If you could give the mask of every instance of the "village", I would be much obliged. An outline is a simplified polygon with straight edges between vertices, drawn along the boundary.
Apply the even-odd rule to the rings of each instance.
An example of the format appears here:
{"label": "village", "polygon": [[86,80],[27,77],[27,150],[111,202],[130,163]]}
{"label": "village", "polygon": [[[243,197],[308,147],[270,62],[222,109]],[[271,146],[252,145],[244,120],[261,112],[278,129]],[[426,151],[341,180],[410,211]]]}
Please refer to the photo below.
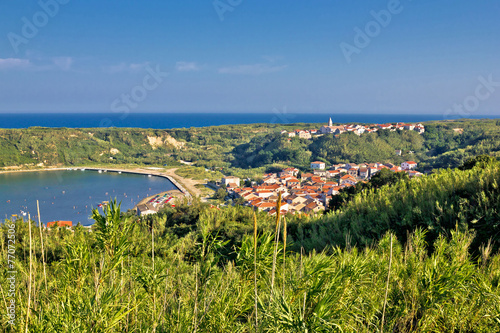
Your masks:
{"label": "village", "polygon": [[221,180],[221,185],[225,186],[230,197],[257,210],[267,212],[271,215],[276,214],[276,206],[280,192],[282,196],[281,213],[304,214],[323,212],[328,206],[329,200],[342,189],[350,186],[354,186],[359,182],[366,182],[373,176],[383,169],[388,169],[393,172],[406,172],[410,178],[423,176],[420,172],[416,171],[417,163],[413,161],[402,162],[400,166],[389,163],[381,163],[359,164],[350,163],[333,165],[327,170],[326,163],[319,161],[310,163],[311,173],[302,173],[298,168],[285,168],[281,172],[265,174],[261,183],[257,184],[253,183],[251,187],[242,187],[240,177],[228,176]]}
{"label": "village", "polygon": [[[310,163],[310,172],[302,173],[298,168],[285,168],[281,172],[265,174],[261,183],[252,182],[250,187],[240,186],[240,177],[228,176],[222,179],[219,185],[225,187],[229,197],[244,205],[250,206],[259,211],[265,211],[272,215],[276,214],[276,207],[280,192],[282,196],[281,213],[302,214],[316,213],[325,211],[332,196],[337,195],[341,189],[351,186],[355,186],[358,182],[366,182],[372,177],[383,169],[388,169],[393,172],[406,172],[410,178],[423,176],[420,172],[416,171],[417,163],[413,161],[407,161],[397,165],[389,163],[376,163],[362,164],[348,163],[332,165],[327,168],[326,162],[317,161]],[[417,132],[421,134],[425,132],[425,127],[421,124],[408,124],[404,123],[363,125],[349,124],[334,126],[331,117],[328,124],[323,126],[318,130],[314,129],[308,130],[298,129],[291,132],[284,130],[280,133],[289,137],[298,137],[302,139],[310,139],[314,136],[319,136],[327,134],[333,134],[337,136],[343,133],[354,132],[357,136],[366,133],[372,133],[380,130],[397,131],[408,130]],[[395,150],[395,154],[401,156],[402,150]]]}
{"label": "village", "polygon": [[[227,194],[226,199],[233,199],[234,203],[251,207],[257,210],[267,212],[271,215],[276,214],[277,202],[280,192],[282,196],[281,213],[304,214],[323,212],[327,209],[330,199],[339,193],[343,188],[354,186],[360,182],[368,182],[372,177],[383,169],[387,169],[393,172],[406,172],[410,178],[422,176],[420,172],[416,171],[417,163],[413,161],[407,161],[397,165],[389,163],[374,163],[364,164],[346,163],[327,166],[325,162],[317,161],[311,163],[309,172],[302,172],[296,168],[286,168],[277,173],[264,174],[262,181],[257,182],[246,179],[242,187],[242,182],[240,178],[233,176],[226,176],[218,182],[213,182],[210,187],[216,189],[221,188],[225,189]],[[338,136],[344,133],[352,132],[357,135],[376,132],[380,130],[397,131],[408,130],[417,132],[421,134],[425,132],[425,128],[421,123],[413,124],[404,123],[363,125],[355,124],[349,124],[334,126],[331,117],[326,125],[321,126],[319,130],[313,129],[306,130],[298,129],[291,132],[284,130],[280,134],[288,136],[290,141],[293,136],[303,139],[310,139],[314,136],[321,136],[327,134]],[[156,202],[155,199],[166,199],[167,196],[155,198],[150,198],[137,206],[137,214],[142,216],[156,213],[171,202],[164,200]],[[394,155],[401,156],[403,151],[397,148]],[[409,155],[414,152],[408,151]]]}
{"label": "village", "polygon": [[373,133],[382,130],[396,131],[399,130],[406,130],[415,131],[420,134],[424,133],[425,129],[424,125],[420,123],[414,124],[401,123],[391,124],[374,124],[370,125],[348,124],[334,126],[331,118],[330,117],[328,124],[323,126],[319,130],[313,129],[309,130],[299,129],[290,132],[285,130],[281,130],[281,134],[290,137],[298,137],[302,139],[310,139],[314,136],[319,136],[329,134],[339,135],[343,133],[349,133],[351,132],[359,136],[364,133]]}

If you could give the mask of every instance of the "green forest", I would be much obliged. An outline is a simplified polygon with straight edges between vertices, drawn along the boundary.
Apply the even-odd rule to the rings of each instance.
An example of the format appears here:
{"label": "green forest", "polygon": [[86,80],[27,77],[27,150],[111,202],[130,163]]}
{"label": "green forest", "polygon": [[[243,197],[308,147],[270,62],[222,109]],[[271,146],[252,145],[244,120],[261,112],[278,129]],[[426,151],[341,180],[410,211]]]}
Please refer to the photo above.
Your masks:
{"label": "green forest", "polygon": [[[198,201],[185,202],[154,215],[138,218],[130,212],[121,212],[119,204],[114,202],[102,211],[93,211],[94,224],[89,231],[84,227],[40,229],[35,222],[20,219],[2,224],[2,257],[14,252],[18,294],[16,298],[16,327],[11,327],[4,315],[0,327],[3,332],[195,332],[500,332],[500,165],[495,159],[482,157],[465,163],[461,168],[444,170],[414,180],[398,179],[356,193],[339,208],[324,215],[304,217],[271,216],[238,206],[221,209]],[[0,276],[5,307],[9,270],[4,264]],[[16,241],[14,248],[8,244],[13,237]]]}
{"label": "green forest", "polygon": [[[179,165],[179,160],[192,162],[201,167],[223,170],[227,174],[246,174],[244,170],[256,169],[259,173],[275,164],[294,166],[307,171],[310,161],[319,160],[329,163],[353,162],[358,163],[389,162],[397,164],[405,160],[414,160],[419,163],[419,171],[430,171],[434,169],[458,167],[471,157],[486,154],[496,157],[500,157],[500,120],[457,120],[453,121],[432,121],[424,123],[426,131],[421,135],[413,131],[382,131],[358,136],[348,132],[339,136],[329,135],[315,137],[310,140],[288,137],[279,133],[284,130],[319,128],[322,124],[293,124],[289,125],[271,124],[232,125],[197,128],[163,130],[118,128],[69,129],[32,128],[28,129],[0,129],[0,167],[20,166],[26,168],[54,166],[80,166],[96,164],[172,165]],[[402,150],[402,157],[395,154],[396,148]]]}

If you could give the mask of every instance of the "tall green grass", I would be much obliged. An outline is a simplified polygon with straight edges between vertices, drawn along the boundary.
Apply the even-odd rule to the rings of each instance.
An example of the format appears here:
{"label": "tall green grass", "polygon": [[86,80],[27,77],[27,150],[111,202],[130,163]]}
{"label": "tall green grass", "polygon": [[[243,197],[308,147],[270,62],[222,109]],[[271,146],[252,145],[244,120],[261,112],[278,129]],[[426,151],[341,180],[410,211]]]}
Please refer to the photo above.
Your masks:
{"label": "tall green grass", "polygon": [[[262,225],[269,222],[255,219],[254,232],[244,236],[229,256],[223,251],[227,241],[221,237],[215,222],[232,217],[235,213],[213,210],[200,215],[197,228],[182,237],[176,237],[166,231],[167,218],[158,216],[143,220],[122,217],[118,204],[114,203],[101,214],[94,212],[95,224],[90,232],[83,228],[39,230],[35,223],[21,220],[12,221],[16,228],[17,312],[16,327],[10,327],[5,316],[6,266],[1,267],[2,303],[3,312],[0,327],[1,332],[21,332],[27,326],[30,332],[382,332],[500,332],[500,255],[489,252],[486,244],[479,259],[472,258],[468,251],[474,236],[471,232],[451,231],[448,237],[439,236],[433,244],[426,244],[426,231],[419,229],[408,235],[406,242],[402,244],[393,233],[387,233],[376,244],[366,247],[329,247],[321,252],[292,252],[284,243],[285,231],[278,237],[273,225],[268,229]],[[2,225],[2,257],[6,258],[7,225]],[[43,238],[31,237],[31,262],[29,228],[34,236],[42,232]],[[28,304],[30,289],[33,296]]]}

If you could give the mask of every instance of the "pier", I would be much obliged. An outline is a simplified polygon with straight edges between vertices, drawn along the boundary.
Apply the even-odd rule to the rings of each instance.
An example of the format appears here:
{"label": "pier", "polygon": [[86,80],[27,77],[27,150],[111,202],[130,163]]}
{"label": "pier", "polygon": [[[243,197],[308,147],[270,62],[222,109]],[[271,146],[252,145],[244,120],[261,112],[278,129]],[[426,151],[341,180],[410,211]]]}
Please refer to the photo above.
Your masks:
{"label": "pier", "polygon": [[124,173],[142,175],[159,177],[167,179],[185,196],[189,198],[191,197],[191,193],[190,193],[178,182],[171,176],[157,171],[149,170],[136,170],[116,169],[102,168],[86,167],[84,168],[76,168],[77,170],[81,170],[103,172],[113,172],[121,174]]}

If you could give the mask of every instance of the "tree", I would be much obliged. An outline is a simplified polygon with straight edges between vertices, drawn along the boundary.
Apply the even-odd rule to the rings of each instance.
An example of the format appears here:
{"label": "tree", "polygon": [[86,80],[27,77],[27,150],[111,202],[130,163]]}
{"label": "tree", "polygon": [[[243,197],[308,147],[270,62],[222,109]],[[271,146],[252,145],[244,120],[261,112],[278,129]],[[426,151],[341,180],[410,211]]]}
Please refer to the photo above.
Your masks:
{"label": "tree", "polygon": [[462,166],[459,167],[460,170],[468,170],[473,168],[477,166],[484,168],[489,164],[498,163],[498,162],[495,158],[488,155],[480,155],[473,158],[469,159],[465,162],[464,162]]}
{"label": "tree", "polygon": [[238,205],[244,205],[246,201],[244,198],[240,197],[236,198],[234,202]]}
{"label": "tree", "polygon": [[348,187],[340,190],[338,195],[334,195],[330,201],[328,209],[331,210],[337,210],[343,207],[347,203],[351,201],[355,196],[357,194],[365,190],[373,189],[376,190],[380,188],[385,185],[391,185],[395,184],[401,180],[409,180],[408,174],[404,172],[393,172],[388,169],[384,168],[370,179],[370,180],[367,184],[360,182],[353,186]]}
{"label": "tree", "polygon": [[215,194],[214,197],[215,199],[224,200],[227,194],[227,193],[224,189],[220,188],[219,188]]}
{"label": "tree", "polygon": [[375,188],[379,188],[387,184],[394,184],[397,182],[402,179],[407,179],[409,178],[407,174],[403,172],[394,172],[388,169],[385,169],[385,168],[381,170],[371,178],[369,183]]}

